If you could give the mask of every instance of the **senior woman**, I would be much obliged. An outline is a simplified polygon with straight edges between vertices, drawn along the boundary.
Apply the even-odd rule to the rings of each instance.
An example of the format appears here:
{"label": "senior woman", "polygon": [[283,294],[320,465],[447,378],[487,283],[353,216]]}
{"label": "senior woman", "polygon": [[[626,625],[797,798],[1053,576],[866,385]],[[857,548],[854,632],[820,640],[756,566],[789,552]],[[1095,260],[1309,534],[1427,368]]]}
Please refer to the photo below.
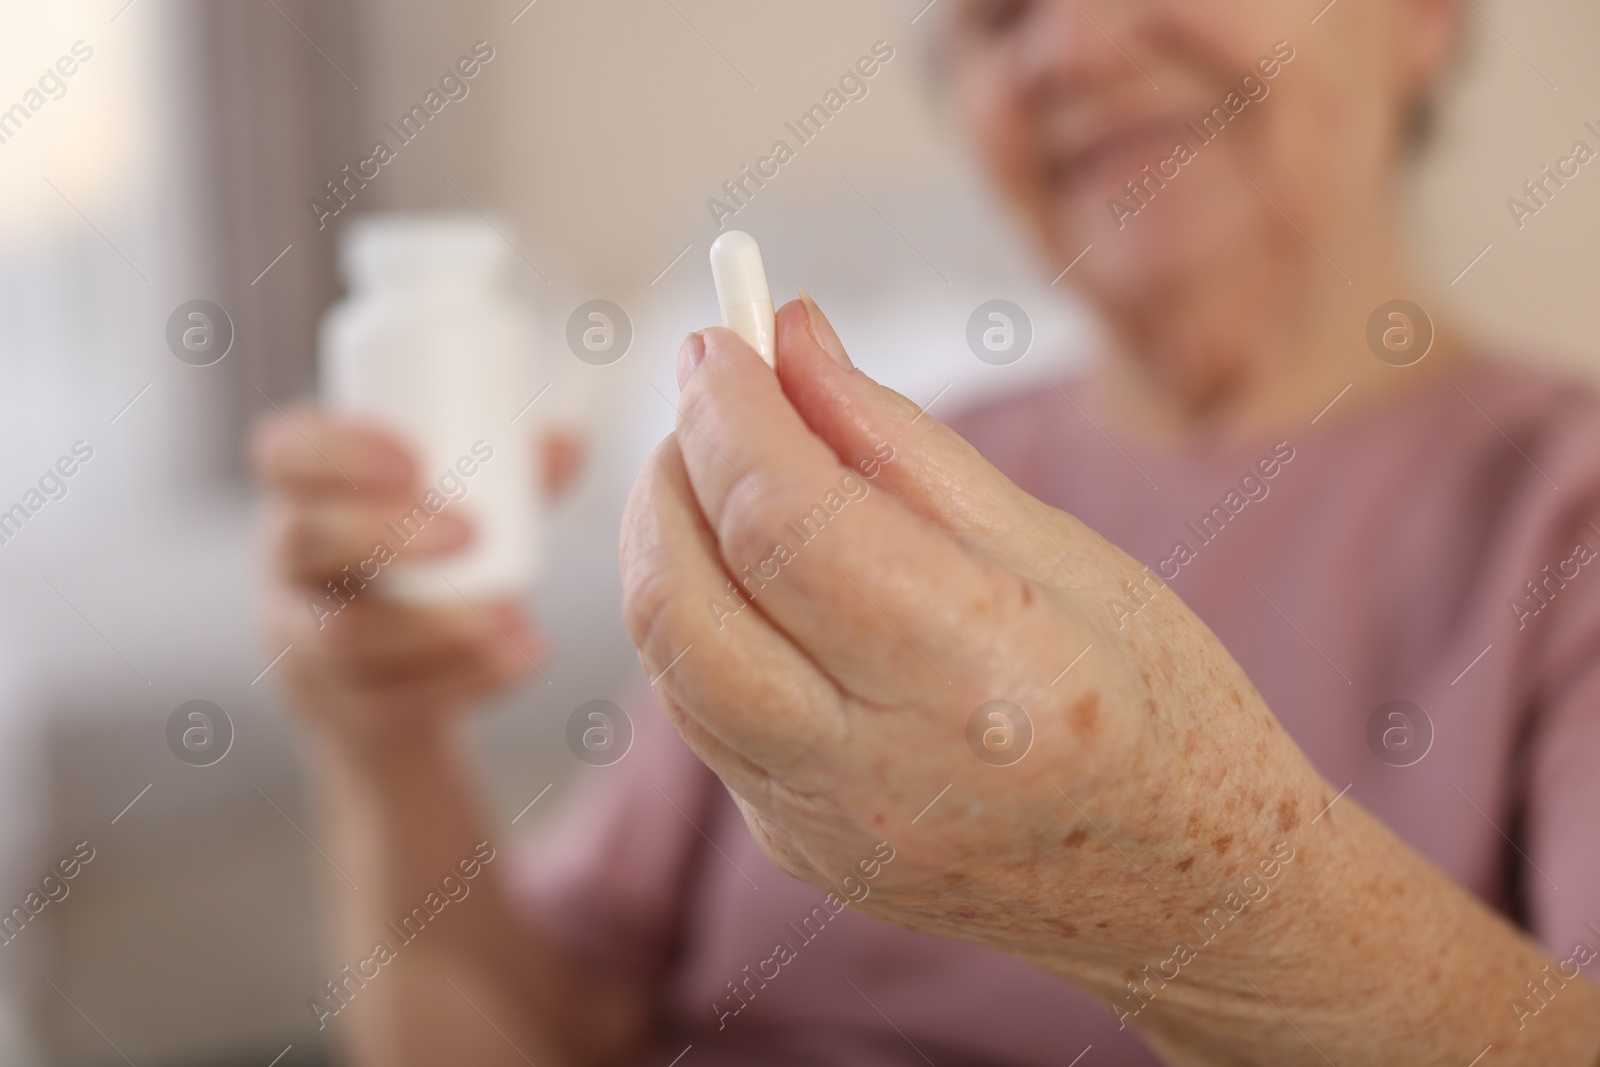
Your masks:
{"label": "senior woman", "polygon": [[[319,1014],[367,1063],[1300,1064],[1595,1064],[1600,1058],[1600,867],[1590,823],[1600,800],[1600,609],[1600,408],[1588,391],[1552,376],[1485,360],[1445,330],[1406,359],[1376,359],[1367,334],[1376,309],[1419,292],[1401,256],[1390,186],[1459,31],[1455,0],[1346,0],[1323,12],[1270,0],[946,0],[935,9],[951,96],[1007,197],[1108,324],[1109,350],[1090,377],[967,411],[947,427],[865,376],[809,298],[780,310],[778,375],[726,330],[692,334],[678,356],[684,424],[651,457],[630,498],[621,544],[625,619],[665,716],[636,707],[634,751],[588,779],[531,860],[482,863],[471,899],[446,909],[376,980],[340,983]],[[412,482],[407,458],[380,434],[311,417],[308,434],[265,426],[257,460],[283,503],[277,630],[298,649],[285,674],[315,733],[320,780],[354,881],[339,928],[351,960],[490,833],[458,733],[459,711],[515,679],[538,644],[514,608],[428,612],[360,600],[313,640],[302,596],[359,551]],[[446,514],[429,531],[444,552],[468,534]],[[345,496],[325,454],[369,489]],[[1427,325],[1379,313],[1379,332]]]}

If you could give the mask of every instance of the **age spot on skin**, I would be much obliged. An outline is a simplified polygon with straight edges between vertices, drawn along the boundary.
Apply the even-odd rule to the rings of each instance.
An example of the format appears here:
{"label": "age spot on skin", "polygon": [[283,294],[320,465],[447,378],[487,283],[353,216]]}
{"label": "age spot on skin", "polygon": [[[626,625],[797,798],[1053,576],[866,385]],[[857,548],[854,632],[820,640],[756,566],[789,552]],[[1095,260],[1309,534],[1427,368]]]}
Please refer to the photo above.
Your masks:
{"label": "age spot on skin", "polygon": [[1082,847],[1089,837],[1088,832],[1080,828],[1075,830],[1066,837],[1063,842],[1063,846],[1068,849],[1076,849]]}
{"label": "age spot on skin", "polygon": [[1091,691],[1078,701],[1070,710],[1069,717],[1073,730],[1081,740],[1087,740],[1095,733],[1098,722],[1098,693]]}
{"label": "age spot on skin", "polygon": [[1195,862],[1195,857],[1191,856],[1180,861],[1176,866],[1180,872],[1186,872],[1192,867]]}
{"label": "age spot on skin", "polygon": [[1225,834],[1213,840],[1213,844],[1214,848],[1218,855],[1225,855],[1228,851],[1233,841],[1233,834]]}
{"label": "age spot on skin", "polygon": [[1286,833],[1296,828],[1300,821],[1297,810],[1292,798],[1286,797],[1280,801],[1277,811],[1278,816],[1277,823],[1280,830]]}

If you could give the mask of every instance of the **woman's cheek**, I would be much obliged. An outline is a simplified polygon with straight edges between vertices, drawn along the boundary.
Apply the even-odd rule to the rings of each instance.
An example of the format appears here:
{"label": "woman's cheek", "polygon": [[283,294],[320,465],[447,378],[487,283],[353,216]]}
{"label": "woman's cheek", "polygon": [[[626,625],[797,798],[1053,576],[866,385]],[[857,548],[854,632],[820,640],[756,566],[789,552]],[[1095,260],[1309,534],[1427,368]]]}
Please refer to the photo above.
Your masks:
{"label": "woman's cheek", "polygon": [[962,124],[987,169],[1000,186],[1013,196],[1021,194],[1029,183],[1027,172],[1035,153],[1030,151],[1019,109],[1014,97],[997,85],[998,79],[975,72],[959,75],[950,88],[959,109]]}

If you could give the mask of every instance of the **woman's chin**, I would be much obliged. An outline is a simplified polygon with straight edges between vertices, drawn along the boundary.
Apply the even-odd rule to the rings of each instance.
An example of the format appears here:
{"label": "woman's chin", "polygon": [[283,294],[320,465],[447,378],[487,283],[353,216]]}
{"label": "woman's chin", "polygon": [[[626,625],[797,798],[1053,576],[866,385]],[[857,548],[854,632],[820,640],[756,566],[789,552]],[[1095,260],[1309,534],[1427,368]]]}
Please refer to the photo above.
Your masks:
{"label": "woman's chin", "polygon": [[1230,265],[1248,258],[1252,249],[1250,215],[1235,210],[1237,201],[1227,197],[1209,198],[1198,188],[1186,191],[1168,187],[1168,195],[1146,202],[1136,214],[1123,215],[1107,206],[1111,197],[1081,198],[1056,220],[1056,243],[1064,265],[1083,252],[1083,258],[1073,268],[1070,278],[1096,300],[1120,305],[1201,286],[1208,280],[1222,280]]}

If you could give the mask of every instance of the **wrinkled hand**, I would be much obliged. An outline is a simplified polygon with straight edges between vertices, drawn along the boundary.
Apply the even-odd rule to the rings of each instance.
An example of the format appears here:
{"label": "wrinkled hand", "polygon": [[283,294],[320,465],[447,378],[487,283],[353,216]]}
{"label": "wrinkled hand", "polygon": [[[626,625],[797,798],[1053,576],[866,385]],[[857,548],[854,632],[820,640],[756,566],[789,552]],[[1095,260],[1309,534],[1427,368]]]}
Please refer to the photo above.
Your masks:
{"label": "wrinkled hand", "polygon": [[[695,751],[727,784],[761,848],[786,872],[835,891],[881,839],[896,848],[861,910],[905,926],[1024,955],[1058,951],[1114,986],[1128,959],[1170,950],[1170,926],[1215,903],[1216,888],[1273,858],[1275,846],[1332,797],[1218,640],[1147,570],[1075,519],[1026,495],[918,406],[853,369],[822,314],[796,301],[780,311],[777,376],[732,332],[710,328],[680,352],[681,420],[641,473],[627,508],[621,550],[626,622],[666,714]],[[1106,601],[1126,598],[1125,581],[1139,587],[1150,604],[1119,629]]]}
{"label": "wrinkled hand", "polygon": [[[352,753],[368,754],[416,740],[454,714],[526,677],[540,658],[543,643],[517,603],[413,605],[386,598],[379,587],[329,591],[347,579],[346,569],[369,557],[376,542],[394,540],[383,524],[407,513],[425,493],[414,459],[402,444],[378,428],[303,406],[284,415],[269,414],[257,425],[251,454],[258,477],[270,492],[271,536],[267,626],[274,650],[293,644],[278,670],[294,704],[318,730]],[[449,508],[438,513],[401,551],[402,559],[436,558],[465,548],[473,537],[469,522]],[[569,438],[552,438],[543,445],[545,488],[556,490],[573,479],[578,461],[577,444]]]}

